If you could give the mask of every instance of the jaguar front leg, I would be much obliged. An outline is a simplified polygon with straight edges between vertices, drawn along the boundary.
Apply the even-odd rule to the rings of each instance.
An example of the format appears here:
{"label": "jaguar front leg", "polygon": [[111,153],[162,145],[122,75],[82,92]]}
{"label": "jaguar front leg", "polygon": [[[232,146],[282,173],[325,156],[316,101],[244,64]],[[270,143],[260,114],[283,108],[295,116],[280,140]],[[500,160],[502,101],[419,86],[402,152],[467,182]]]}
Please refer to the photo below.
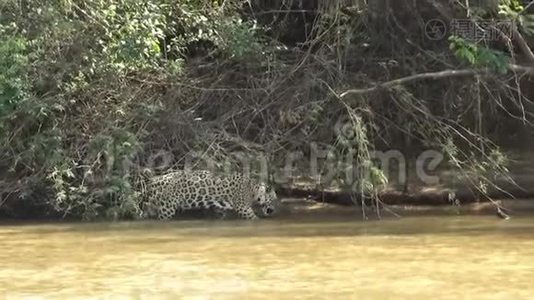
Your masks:
{"label": "jaguar front leg", "polygon": [[260,218],[255,214],[255,213],[252,208],[253,207],[248,206],[247,207],[239,208],[237,209],[237,213],[240,218],[250,220],[255,220]]}
{"label": "jaguar front leg", "polygon": [[221,209],[214,209],[213,212],[215,218],[219,220],[224,220],[228,218],[229,216],[230,211],[229,210]]}

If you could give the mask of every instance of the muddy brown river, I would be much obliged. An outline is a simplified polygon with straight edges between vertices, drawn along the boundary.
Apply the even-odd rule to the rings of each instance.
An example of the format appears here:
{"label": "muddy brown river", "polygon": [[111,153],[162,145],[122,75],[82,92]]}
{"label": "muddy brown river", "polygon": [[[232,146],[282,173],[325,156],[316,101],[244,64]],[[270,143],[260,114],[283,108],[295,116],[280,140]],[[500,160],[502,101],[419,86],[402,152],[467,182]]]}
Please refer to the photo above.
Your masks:
{"label": "muddy brown river", "polygon": [[0,299],[380,299],[534,299],[534,217],[524,216],[505,221],[492,216],[413,216],[405,218],[363,222],[357,217],[340,220],[286,219],[254,222],[228,221],[121,222],[117,223],[9,225],[0,225]]}

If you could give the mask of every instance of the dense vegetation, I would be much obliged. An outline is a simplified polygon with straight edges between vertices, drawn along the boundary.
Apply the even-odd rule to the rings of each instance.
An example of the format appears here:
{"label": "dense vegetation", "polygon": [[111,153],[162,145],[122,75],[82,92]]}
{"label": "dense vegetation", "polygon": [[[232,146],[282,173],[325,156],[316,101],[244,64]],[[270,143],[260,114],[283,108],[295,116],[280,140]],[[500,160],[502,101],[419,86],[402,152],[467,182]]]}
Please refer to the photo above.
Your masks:
{"label": "dense vegetation", "polygon": [[[467,6],[461,1],[451,5],[441,1],[344,1],[130,0],[4,0],[0,5],[0,195],[0,209],[5,214],[22,216],[53,214],[87,219],[136,216],[139,194],[136,185],[146,168],[159,172],[183,166],[186,154],[200,153],[220,168],[239,165],[239,154],[267,158],[271,172],[285,166],[288,154],[300,151],[309,156],[310,145],[334,150],[325,160],[327,166],[350,154],[356,168],[353,182],[341,181],[349,165],[339,164],[332,177],[356,192],[374,193],[388,181],[371,156],[372,150],[395,148],[408,152],[431,147],[444,153],[452,167],[462,171],[482,192],[492,183],[492,173],[506,174],[506,159],[497,145],[501,137],[528,127],[532,119],[532,80],[534,57],[530,48],[534,26],[532,11],[518,0],[478,1],[479,6]],[[425,24],[434,18],[449,22],[455,19],[469,20],[470,24],[505,22],[509,27],[486,26],[480,31],[498,33],[495,39],[470,40],[449,31],[442,39],[429,38]],[[305,174],[309,165],[299,159],[295,166]]]}

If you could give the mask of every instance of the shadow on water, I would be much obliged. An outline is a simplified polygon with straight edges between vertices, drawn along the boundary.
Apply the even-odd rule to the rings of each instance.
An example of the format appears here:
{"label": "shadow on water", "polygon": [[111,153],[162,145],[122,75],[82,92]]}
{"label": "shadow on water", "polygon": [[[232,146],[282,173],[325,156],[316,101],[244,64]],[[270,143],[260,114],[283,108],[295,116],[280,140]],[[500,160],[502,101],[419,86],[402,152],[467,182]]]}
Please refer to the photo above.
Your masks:
{"label": "shadow on water", "polygon": [[315,217],[312,215],[275,218],[256,221],[230,220],[176,220],[164,222],[156,221],[132,221],[81,223],[40,223],[36,224],[26,223],[0,226],[0,235],[6,236],[24,233],[38,234],[73,234],[88,235],[103,234],[107,236],[132,237],[142,235],[144,239],[152,239],[160,241],[173,240],[178,236],[187,237],[249,238],[264,237],[315,237],[378,236],[435,235],[451,235],[470,236],[485,235],[530,236],[534,237],[534,218],[526,216],[517,217],[510,220],[501,220],[494,216],[482,215],[466,215],[462,216],[438,215],[409,216],[400,218],[392,217],[386,217],[381,220],[362,220],[361,215],[322,215],[318,213]]}

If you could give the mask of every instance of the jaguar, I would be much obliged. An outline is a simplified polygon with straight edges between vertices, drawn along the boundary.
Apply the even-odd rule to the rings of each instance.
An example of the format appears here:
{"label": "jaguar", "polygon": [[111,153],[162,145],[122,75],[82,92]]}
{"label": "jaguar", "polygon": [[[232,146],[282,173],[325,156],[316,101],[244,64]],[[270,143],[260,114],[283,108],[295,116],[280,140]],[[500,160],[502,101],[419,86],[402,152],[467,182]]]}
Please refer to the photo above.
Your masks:
{"label": "jaguar", "polygon": [[272,216],[276,212],[278,204],[276,192],[263,183],[257,182],[253,179],[237,173],[224,176],[216,174],[210,171],[200,170],[193,171],[181,170],[149,178],[142,193],[143,203],[143,217],[164,220],[172,219],[176,213],[196,209],[215,211],[219,217],[224,218],[228,212],[235,212],[238,217],[249,220]]}

